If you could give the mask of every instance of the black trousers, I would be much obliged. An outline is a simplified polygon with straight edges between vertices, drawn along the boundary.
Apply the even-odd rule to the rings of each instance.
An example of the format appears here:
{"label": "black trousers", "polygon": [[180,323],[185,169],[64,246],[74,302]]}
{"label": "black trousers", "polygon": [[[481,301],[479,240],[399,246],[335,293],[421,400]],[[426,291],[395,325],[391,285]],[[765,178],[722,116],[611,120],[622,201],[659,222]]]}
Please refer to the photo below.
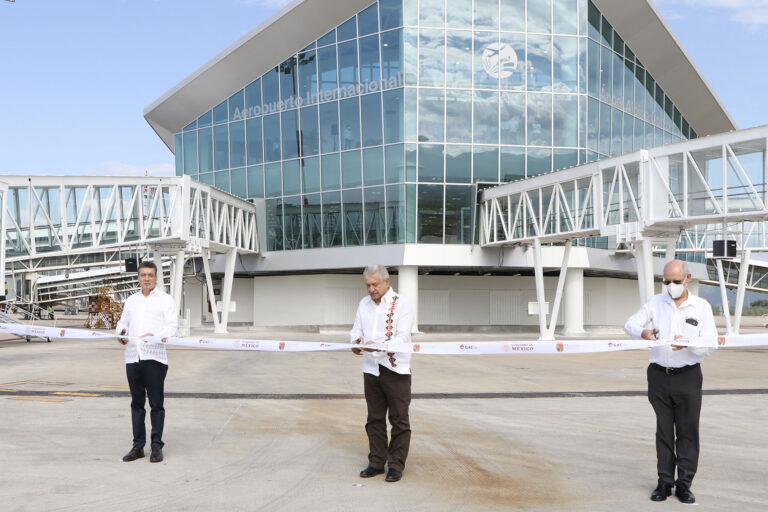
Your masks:
{"label": "black trousers", "polygon": [[151,425],[151,446],[160,448],[164,446],[162,439],[165,415],[164,402],[164,382],[168,369],[168,365],[152,360],[140,360],[139,362],[126,364],[126,373],[131,395],[131,411],[133,435],[133,446],[142,448],[146,445],[145,413],[145,396],[149,398]]}
{"label": "black trousers", "polygon": [[[698,364],[683,372],[673,375],[667,374],[663,368],[652,364],[647,368],[648,386],[648,398],[655,412],[657,421],[656,438],[657,466],[659,481],[669,484],[679,484],[690,487],[697,469],[699,454],[699,424],[702,401],[702,375],[701,368]],[[677,478],[675,481],[675,469],[677,469]]]}
{"label": "black trousers", "polygon": [[[368,413],[366,426],[365,426],[369,441],[369,464],[376,469],[383,469],[385,461],[389,468],[403,471],[408,454],[411,434],[409,419],[409,408],[411,397],[411,375],[401,375],[379,365],[379,377],[364,372],[364,389]],[[386,419],[388,413],[391,426],[391,438],[388,443]]]}

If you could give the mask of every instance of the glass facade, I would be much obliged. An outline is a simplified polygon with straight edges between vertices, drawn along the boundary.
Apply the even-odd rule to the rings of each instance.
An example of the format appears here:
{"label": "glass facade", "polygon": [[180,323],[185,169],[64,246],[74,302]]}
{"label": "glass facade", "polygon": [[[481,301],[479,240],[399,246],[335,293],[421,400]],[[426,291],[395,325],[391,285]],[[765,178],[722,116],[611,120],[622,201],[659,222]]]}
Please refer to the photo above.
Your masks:
{"label": "glass facade", "polygon": [[407,243],[471,243],[473,184],[508,182],[636,150],[696,137],[694,130],[611,25],[589,0],[379,0],[281,63],[189,124],[175,136],[176,171],[243,197],[265,198],[267,213],[267,250]]}

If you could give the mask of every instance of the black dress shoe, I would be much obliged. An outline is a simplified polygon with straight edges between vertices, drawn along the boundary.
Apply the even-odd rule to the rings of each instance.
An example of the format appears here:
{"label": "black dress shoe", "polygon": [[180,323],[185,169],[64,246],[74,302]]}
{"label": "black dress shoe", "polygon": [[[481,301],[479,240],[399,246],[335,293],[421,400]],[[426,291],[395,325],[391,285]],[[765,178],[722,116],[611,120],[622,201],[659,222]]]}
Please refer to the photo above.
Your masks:
{"label": "black dress shoe", "polygon": [[155,463],[163,461],[163,457],[162,450],[161,448],[153,447],[151,453],[150,457],[150,461],[151,463]]}
{"label": "black dress shoe", "polygon": [[671,485],[666,483],[659,482],[658,486],[652,493],[650,497],[651,501],[666,501],[667,497],[671,495]]}
{"label": "black dress shoe", "polygon": [[389,468],[385,480],[387,482],[395,482],[399,481],[402,477],[402,471],[397,470],[393,468]]}
{"label": "black dress shoe", "polygon": [[681,503],[691,504],[695,502],[695,497],[688,487],[680,484],[676,485],[675,494],[678,498]]}
{"label": "black dress shoe", "polygon": [[121,459],[125,462],[133,461],[137,459],[142,458],[145,456],[143,448],[135,447],[135,446]]}
{"label": "black dress shoe", "polygon": [[370,478],[384,473],[384,469],[383,468],[379,469],[373,467],[369,465],[365,469],[361,471],[359,476],[362,478]]}

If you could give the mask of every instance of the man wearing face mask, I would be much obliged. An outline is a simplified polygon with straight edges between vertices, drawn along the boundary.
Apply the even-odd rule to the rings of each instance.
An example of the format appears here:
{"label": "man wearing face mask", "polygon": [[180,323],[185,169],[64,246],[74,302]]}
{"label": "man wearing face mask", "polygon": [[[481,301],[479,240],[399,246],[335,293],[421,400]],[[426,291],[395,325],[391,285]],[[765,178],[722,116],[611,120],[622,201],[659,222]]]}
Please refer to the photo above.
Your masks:
{"label": "man wearing face mask", "polygon": [[[652,348],[647,371],[648,397],[656,415],[656,441],[658,485],[651,495],[652,501],[664,501],[670,495],[673,484],[677,498],[684,503],[695,503],[695,498],[690,489],[697,467],[699,452],[699,422],[702,399],[702,376],[700,364],[714,349],[663,344]],[[692,294],[687,289],[691,276],[684,261],[674,260],[667,263],[664,270],[664,281],[667,290],[653,297],[626,322],[624,329],[626,333],[636,338],[665,340],[717,335],[711,306],[707,301]]]}

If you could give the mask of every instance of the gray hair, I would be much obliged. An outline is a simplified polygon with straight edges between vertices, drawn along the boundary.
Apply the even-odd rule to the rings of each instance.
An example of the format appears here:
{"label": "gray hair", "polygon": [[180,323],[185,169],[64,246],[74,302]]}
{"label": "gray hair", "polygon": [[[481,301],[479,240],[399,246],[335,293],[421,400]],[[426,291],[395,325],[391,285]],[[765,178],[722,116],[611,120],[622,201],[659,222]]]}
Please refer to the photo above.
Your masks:
{"label": "gray hair", "polygon": [[673,263],[678,262],[681,264],[682,271],[684,277],[688,275],[689,273],[687,262],[684,260],[677,259],[673,259],[666,264],[664,268],[665,272],[668,266]]}
{"label": "gray hair", "polygon": [[382,265],[374,264],[370,264],[365,267],[363,274],[365,276],[373,276],[379,274],[382,280],[385,280],[389,278],[389,273],[386,267]]}

